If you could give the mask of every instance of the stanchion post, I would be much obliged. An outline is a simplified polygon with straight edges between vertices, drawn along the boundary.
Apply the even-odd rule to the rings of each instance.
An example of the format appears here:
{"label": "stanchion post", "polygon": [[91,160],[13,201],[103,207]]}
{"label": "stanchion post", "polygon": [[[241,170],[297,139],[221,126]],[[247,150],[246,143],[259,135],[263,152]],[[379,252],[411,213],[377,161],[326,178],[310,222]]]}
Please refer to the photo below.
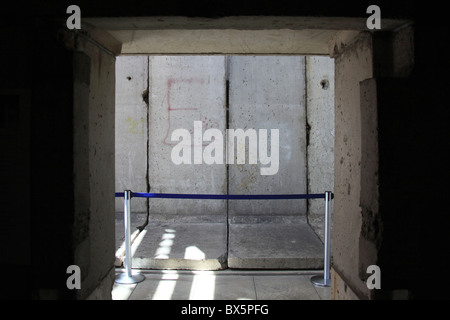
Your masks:
{"label": "stanchion post", "polygon": [[330,205],[332,196],[332,192],[326,190],[325,195],[325,220],[324,251],[324,272],[323,277],[319,276],[315,276],[311,278],[311,281],[314,285],[322,287],[327,287],[331,286],[330,267],[331,258],[330,247]]}
{"label": "stanchion post", "polygon": [[132,263],[131,240],[131,190],[124,190],[124,220],[125,242],[125,258],[124,263],[126,272],[116,276],[115,282],[122,284],[131,284],[138,283],[144,280],[145,276],[142,274],[132,274]]}

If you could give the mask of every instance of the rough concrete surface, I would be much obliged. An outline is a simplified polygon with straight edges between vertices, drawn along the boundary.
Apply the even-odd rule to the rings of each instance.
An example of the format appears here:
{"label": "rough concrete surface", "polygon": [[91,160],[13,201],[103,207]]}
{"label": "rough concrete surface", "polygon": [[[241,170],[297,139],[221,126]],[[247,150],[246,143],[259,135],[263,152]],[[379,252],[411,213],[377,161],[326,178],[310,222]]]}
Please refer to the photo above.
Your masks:
{"label": "rough concrete surface", "polygon": [[[308,127],[307,159],[308,193],[322,193],[326,191],[334,191],[334,138],[335,134],[334,125],[334,60],[328,57],[308,56],[306,60],[307,119]],[[308,222],[312,225],[315,232],[323,239],[325,201],[316,199],[312,199],[308,201]]]}
{"label": "rough concrete surface", "polygon": [[[79,153],[75,152],[74,181],[75,213],[78,223],[73,230],[80,242],[74,244],[75,252],[74,264],[79,266],[83,275],[81,288],[77,293],[77,298],[83,299],[92,293],[99,284],[98,279],[111,279],[106,277],[111,271],[114,261],[114,207],[114,156],[115,152],[114,125],[115,120],[114,103],[115,79],[115,62],[113,58],[104,52],[98,50],[89,43],[85,43],[85,58],[78,57],[74,61],[76,68],[81,68],[83,76],[76,80],[81,81],[76,84],[74,95],[79,99],[74,110],[74,150],[83,150]],[[84,84],[89,80],[89,88]]]}
{"label": "rough concrete surface", "polygon": [[318,269],[323,267],[323,245],[318,237],[306,223],[298,223],[294,224],[231,224],[229,238],[229,251],[228,266],[232,268],[255,269]]}
{"label": "rough concrete surface", "polygon": [[[239,164],[229,165],[229,194],[265,194],[306,193],[306,146],[305,127],[306,123],[305,104],[305,57],[295,56],[231,56],[230,61],[229,118],[230,128],[253,129],[279,130],[279,154],[278,169],[274,175],[262,175],[260,168],[270,166],[259,164],[249,164],[247,159],[245,164]],[[230,216],[239,215],[289,215],[306,214],[306,201],[302,200],[252,200],[248,201],[230,201],[228,208]],[[267,150],[274,150],[271,139],[267,138]]]}
{"label": "rough concrete surface", "polygon": [[[335,57],[335,97],[335,164],[334,168],[335,196],[333,203],[333,226],[334,230],[332,246],[333,258],[333,267],[341,273],[341,277],[346,280],[348,285],[361,292],[368,292],[367,286],[359,277],[360,262],[359,257],[359,247],[362,222],[361,202],[366,196],[361,193],[362,170],[361,166],[362,154],[362,123],[369,121],[361,117],[371,115],[361,112],[361,104],[360,87],[361,81],[372,78],[373,74],[372,44],[371,37],[367,34],[363,34],[353,42],[348,45],[343,52]],[[373,153],[366,153],[363,157],[368,158],[372,157]],[[372,152],[368,148],[365,152]],[[369,141],[365,141],[366,146]],[[345,254],[335,254],[345,252]],[[369,197],[373,196],[369,193]]]}
{"label": "rough concrete surface", "polygon": [[[138,192],[147,192],[147,152],[146,148],[148,139],[148,107],[143,98],[143,93],[147,90],[148,74],[148,57],[144,56],[121,56],[116,58],[116,108],[115,131],[115,189],[117,192],[126,190],[130,190]],[[147,212],[147,201],[133,201],[133,206],[132,208],[134,212]],[[123,198],[116,198],[115,204],[117,212],[123,210]]]}
{"label": "rough concrete surface", "polygon": [[[242,194],[320,193],[332,187],[334,130],[333,115],[333,60],[325,57],[283,56],[141,56],[118,58],[117,78],[122,88],[118,89],[116,126],[120,136],[116,141],[116,184],[130,185],[133,191],[145,191],[147,181],[152,192]],[[323,263],[323,245],[306,222],[307,209],[316,216],[314,220],[320,232],[323,224],[323,200],[300,200],[222,201],[171,199],[132,199],[132,236],[135,254],[132,267],[147,269],[177,269],[216,270],[228,267],[241,268],[306,268],[319,269]],[[246,164],[221,164],[174,164],[171,160],[171,151],[179,142],[170,140],[174,129],[185,128],[193,135],[193,121],[202,121],[203,131],[212,127],[225,133],[225,129],[279,129],[279,169],[275,175],[261,175],[260,168],[270,165],[248,164],[248,142],[246,148]],[[124,250],[118,250],[123,240],[123,226],[116,226],[118,236],[116,266],[121,264]],[[146,216],[135,213],[145,211],[148,201],[150,212],[150,223],[141,233],[135,232],[137,225],[142,225]],[[148,110],[141,94],[148,87]],[[307,119],[312,126],[307,150]],[[116,211],[122,211],[123,198],[119,201]],[[270,155],[272,146],[269,135],[267,143]],[[229,106],[226,114],[227,91]],[[227,220],[231,224],[227,235]],[[226,92],[226,79],[230,81]],[[121,213],[118,220],[124,220]]]}
{"label": "rough concrete surface", "polygon": [[[244,269],[319,269],[323,267],[323,245],[319,238],[307,223],[273,223],[229,224],[229,238],[227,247],[227,227],[225,223],[173,223],[167,222],[151,223],[139,234],[136,227],[145,221],[142,215],[136,215],[132,220],[132,250],[133,254],[132,267],[140,269],[177,269],[200,270],[217,270],[229,268]],[[118,248],[123,244],[123,240],[115,242]],[[118,220],[117,227],[123,228],[123,224]],[[123,232],[118,231],[118,237],[123,238]],[[123,256],[115,259],[123,260]]]}
{"label": "rough concrete surface", "polygon": [[226,223],[205,223],[201,224],[191,223],[187,224],[173,223],[161,223],[147,226],[136,239],[134,242],[135,251],[132,263],[133,268],[152,269],[179,269],[202,270],[216,270],[226,268],[226,254],[227,250],[226,239]]}
{"label": "rough concrete surface", "polygon": [[[194,121],[202,121],[203,130],[211,128],[217,129],[224,133],[226,119],[225,114],[225,60],[223,56],[151,56],[149,60],[149,142],[148,177],[152,192],[183,193],[201,193],[226,194],[226,166],[217,164],[212,165],[202,164],[175,164],[171,157],[173,148],[182,142],[171,139],[173,131],[177,129],[184,129],[189,131],[191,136],[191,143],[186,142],[186,146],[191,152],[192,159],[196,150],[204,146],[194,146]],[[149,209],[152,214],[172,215],[176,217],[201,214],[206,215],[223,215],[226,211],[226,203],[222,201],[193,201],[166,199],[152,199],[149,205]]]}

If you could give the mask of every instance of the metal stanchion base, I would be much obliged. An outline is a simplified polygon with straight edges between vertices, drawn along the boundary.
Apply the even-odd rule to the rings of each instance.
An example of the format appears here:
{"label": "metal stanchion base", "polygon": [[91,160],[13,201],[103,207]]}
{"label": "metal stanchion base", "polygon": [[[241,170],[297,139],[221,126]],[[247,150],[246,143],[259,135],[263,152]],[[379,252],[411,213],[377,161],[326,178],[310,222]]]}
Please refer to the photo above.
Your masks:
{"label": "metal stanchion base", "polygon": [[324,277],[322,276],[316,275],[318,276],[314,276],[311,278],[311,282],[316,286],[323,287],[330,287],[331,285],[331,279],[324,279]]}
{"label": "metal stanchion base", "polygon": [[141,282],[145,279],[145,276],[142,274],[135,274],[130,277],[126,274],[128,273],[124,273],[117,275],[115,279],[115,282],[121,284],[133,284]]}

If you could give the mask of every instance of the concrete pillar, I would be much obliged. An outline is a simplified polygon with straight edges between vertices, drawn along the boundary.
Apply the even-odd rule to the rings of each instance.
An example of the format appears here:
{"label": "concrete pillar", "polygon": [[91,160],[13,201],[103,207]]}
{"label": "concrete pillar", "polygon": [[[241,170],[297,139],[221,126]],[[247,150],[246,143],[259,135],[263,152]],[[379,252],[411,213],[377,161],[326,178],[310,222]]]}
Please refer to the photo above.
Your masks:
{"label": "concrete pillar", "polygon": [[74,63],[74,111],[73,115],[74,145],[74,207],[74,264],[80,267],[81,273],[81,289],[76,292],[78,299],[94,298],[101,299],[111,299],[110,294],[114,279],[114,202],[114,153],[115,149],[114,126],[115,110],[114,106],[115,78],[115,58],[100,48],[80,39],[79,50],[75,56]]}
{"label": "concrete pillar", "polygon": [[[379,156],[371,140],[376,139],[376,134],[370,134],[376,124],[372,121],[374,102],[369,98],[375,96],[371,93],[372,87],[366,85],[361,92],[360,83],[373,77],[372,39],[368,33],[354,34],[342,34],[342,38],[347,40],[340,44],[337,38],[335,48],[340,48],[338,52],[334,51],[335,65],[335,145],[334,188],[335,194],[334,205],[332,246],[333,260],[333,269],[338,275],[334,278],[345,282],[359,298],[368,298],[371,294],[364,281],[360,276],[361,261],[360,239],[363,226],[362,211],[361,205],[368,204],[373,208],[377,199],[376,189],[368,186],[376,180],[367,178],[365,165],[369,164],[369,159],[375,159]],[[345,291],[335,291],[341,293],[336,298],[345,298]],[[369,92],[364,100],[360,93]],[[376,167],[370,166],[370,173]],[[365,261],[371,260],[366,256]],[[334,286],[339,286],[335,281]],[[369,110],[361,110],[369,107]]]}

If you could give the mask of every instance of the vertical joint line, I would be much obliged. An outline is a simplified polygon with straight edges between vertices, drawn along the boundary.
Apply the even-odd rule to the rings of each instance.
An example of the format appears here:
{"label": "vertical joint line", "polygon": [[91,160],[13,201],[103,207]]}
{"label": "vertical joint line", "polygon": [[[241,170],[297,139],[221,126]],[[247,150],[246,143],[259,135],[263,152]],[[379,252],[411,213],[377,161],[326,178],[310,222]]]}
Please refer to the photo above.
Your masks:
{"label": "vertical joint line", "polygon": [[[146,104],[147,109],[146,116],[147,127],[146,134],[146,179],[146,192],[149,193],[151,189],[149,178],[149,166],[150,162],[149,159],[150,155],[149,148],[149,135],[150,127],[149,129],[150,124],[149,119],[150,121],[150,96],[149,85],[150,79],[149,81],[150,75],[150,56],[147,56],[147,74],[146,81],[147,79],[146,86],[147,96],[148,96]],[[146,215],[147,213],[146,221],[143,226],[139,227],[141,232],[149,222],[150,207],[149,209],[150,199],[146,197]]]}
{"label": "vertical joint line", "polygon": [[[304,98],[305,124],[306,145],[305,150],[306,182],[306,192],[308,195],[310,191],[309,184],[309,155],[308,151],[309,147],[309,141],[310,127],[308,121],[308,87],[307,68],[308,58],[304,55],[304,71],[303,69],[304,77]],[[306,202],[306,220],[309,225],[310,211],[309,213],[310,203],[310,198]]]}
{"label": "vertical joint line", "polygon": [[[149,157],[150,156],[149,149],[149,140],[150,122],[149,124],[150,117],[149,112],[150,114],[150,96],[149,85],[150,79],[149,81],[150,75],[150,56],[148,56],[147,59],[147,79],[146,88],[148,96],[147,103],[146,102],[147,110],[146,116],[147,120],[147,129],[146,136],[147,146],[146,151],[147,155],[146,160],[147,160],[146,173],[146,177],[147,193],[149,193],[151,188],[150,186],[149,177],[149,162],[150,164]],[[147,213],[148,211],[148,205],[147,207]]]}
{"label": "vertical joint line", "polygon": [[[225,56],[225,118],[226,116],[225,123],[225,129],[229,129],[229,84],[229,80],[230,76],[229,71],[229,62],[230,56]],[[227,257],[228,257],[229,245],[229,200],[226,200],[226,231],[227,229],[226,237]],[[227,191],[226,189],[227,196],[229,193],[229,165],[225,159],[226,171],[226,185]],[[225,134],[225,141],[226,147],[225,158],[228,159],[228,138]],[[227,130],[224,131],[227,132]]]}
{"label": "vertical joint line", "polygon": [[[225,56],[225,102],[226,120],[225,118],[226,124],[225,123],[226,129],[230,128],[229,127],[230,116],[229,107],[230,109],[229,100],[229,95],[230,87],[229,78],[230,76],[229,71],[230,73],[229,66],[229,56]],[[228,182],[229,174],[229,166],[227,162],[228,161],[225,161],[226,165],[227,183],[227,194],[229,194],[229,180]],[[227,136],[225,140],[226,146],[226,150],[225,159],[229,158],[228,157],[228,143]],[[228,218],[228,200],[227,202],[227,220]]]}

